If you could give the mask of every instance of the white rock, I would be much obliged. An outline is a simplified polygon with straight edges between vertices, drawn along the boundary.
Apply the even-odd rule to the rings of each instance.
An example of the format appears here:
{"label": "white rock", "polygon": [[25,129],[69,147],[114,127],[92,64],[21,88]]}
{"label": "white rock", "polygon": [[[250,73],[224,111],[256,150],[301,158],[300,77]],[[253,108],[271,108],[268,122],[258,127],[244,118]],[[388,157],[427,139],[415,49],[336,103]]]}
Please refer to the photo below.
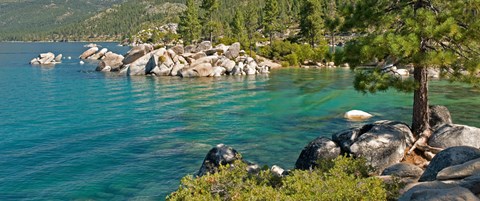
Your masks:
{"label": "white rock", "polygon": [[359,121],[366,120],[374,116],[366,112],[358,110],[352,110],[345,113],[344,118],[355,121]]}
{"label": "white rock", "polygon": [[285,170],[282,168],[276,165],[274,165],[273,167],[272,165],[271,171],[272,173],[278,176],[282,176],[284,174]]}

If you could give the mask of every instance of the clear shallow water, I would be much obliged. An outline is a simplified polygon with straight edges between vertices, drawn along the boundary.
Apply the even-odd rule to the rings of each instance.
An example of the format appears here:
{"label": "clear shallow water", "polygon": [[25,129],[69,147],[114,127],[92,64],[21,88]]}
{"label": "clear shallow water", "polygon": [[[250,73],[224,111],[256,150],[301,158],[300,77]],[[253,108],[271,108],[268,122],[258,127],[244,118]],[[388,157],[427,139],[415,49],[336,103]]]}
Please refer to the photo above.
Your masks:
{"label": "clear shallow water", "polygon": [[[77,57],[84,49],[82,43],[0,43],[0,200],[71,200],[75,199],[116,200],[161,200],[178,186],[180,178],[198,170],[205,155],[212,146],[222,143],[232,146],[242,153],[246,159],[262,164],[292,168],[302,148],[311,140],[319,136],[328,136],[337,131],[360,124],[346,121],[342,117],[344,112],[353,109],[361,109],[378,115],[370,121],[385,119],[410,122],[411,95],[391,91],[374,95],[363,95],[353,90],[350,71],[340,70],[329,71],[323,70],[284,69],[272,72],[269,76],[247,77],[231,77],[196,79],[137,77],[125,77],[94,72],[95,64],[80,65]],[[455,122],[480,127],[480,91],[458,85],[454,85],[444,82],[433,82],[431,88],[431,103],[444,104],[450,108]],[[27,65],[28,61],[39,53],[49,51],[74,58],[52,68]],[[129,49],[106,43],[102,45],[121,54]]]}

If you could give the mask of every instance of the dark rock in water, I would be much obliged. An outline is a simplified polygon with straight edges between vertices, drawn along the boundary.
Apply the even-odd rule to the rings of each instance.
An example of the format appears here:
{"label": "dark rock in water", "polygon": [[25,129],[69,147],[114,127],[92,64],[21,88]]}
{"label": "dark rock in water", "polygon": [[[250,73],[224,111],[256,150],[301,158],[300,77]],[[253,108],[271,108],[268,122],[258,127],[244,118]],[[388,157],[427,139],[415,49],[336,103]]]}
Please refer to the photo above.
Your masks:
{"label": "dark rock in water", "polygon": [[480,148],[480,129],[478,128],[462,125],[451,124],[447,124],[439,128],[433,133],[428,142],[429,145],[434,147],[445,148],[457,146],[469,146],[477,148]]}
{"label": "dark rock in water", "polygon": [[407,163],[398,163],[387,168],[383,171],[381,175],[394,175],[403,178],[405,177],[418,178],[423,174],[423,170],[417,166]]}
{"label": "dark rock in water", "polygon": [[430,126],[433,130],[435,130],[440,127],[446,124],[452,124],[452,121],[450,113],[447,107],[443,106],[435,105],[429,107],[430,114],[430,118],[429,122]]}
{"label": "dark rock in water", "polygon": [[239,158],[238,152],[234,149],[230,147],[220,144],[215,147],[208,152],[206,156],[200,169],[197,174],[199,176],[203,176],[209,173],[213,174],[213,173],[217,172],[219,167],[222,165],[232,164],[233,163],[237,160],[241,160],[241,158]]}
{"label": "dark rock in water", "polygon": [[302,151],[299,157],[296,162],[295,167],[296,169],[307,170],[317,167],[320,164],[317,164],[318,161],[324,159],[328,160],[333,159],[339,156],[341,151],[339,146],[333,141],[327,138],[323,137],[319,137],[308,144]]}
{"label": "dark rock in water", "polygon": [[[351,154],[356,157],[365,157],[369,164],[376,168],[376,171],[381,172],[387,167],[400,162],[403,158],[406,147],[413,144],[413,135],[407,125],[403,123],[390,121],[379,121],[369,125],[364,126],[361,130],[360,135],[350,147]],[[366,130],[365,134],[361,132]]]}
{"label": "dark rock in water", "polygon": [[361,128],[353,128],[346,130],[336,133],[332,135],[332,140],[337,143],[340,147],[342,151],[342,153],[350,153],[350,147],[360,134],[361,130]]}
{"label": "dark rock in water", "polygon": [[437,174],[445,168],[452,166],[461,164],[469,161],[475,159],[480,158],[480,149],[472,147],[464,146],[457,147],[452,147],[444,150],[437,154],[432,160],[427,168],[423,174],[418,181],[432,181],[436,180]]}

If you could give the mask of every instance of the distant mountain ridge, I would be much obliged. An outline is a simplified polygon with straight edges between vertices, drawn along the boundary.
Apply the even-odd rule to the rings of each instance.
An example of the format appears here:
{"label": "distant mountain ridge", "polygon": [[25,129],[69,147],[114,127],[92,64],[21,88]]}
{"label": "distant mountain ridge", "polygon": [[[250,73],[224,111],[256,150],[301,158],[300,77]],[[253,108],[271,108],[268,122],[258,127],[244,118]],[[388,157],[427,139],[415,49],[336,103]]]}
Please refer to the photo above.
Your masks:
{"label": "distant mountain ridge", "polygon": [[168,17],[172,18],[176,17],[176,10],[182,11],[182,6],[183,0],[0,0],[0,40],[14,40],[27,41],[50,40],[119,40],[121,36],[137,30],[147,22],[156,21],[160,21],[164,18]]}

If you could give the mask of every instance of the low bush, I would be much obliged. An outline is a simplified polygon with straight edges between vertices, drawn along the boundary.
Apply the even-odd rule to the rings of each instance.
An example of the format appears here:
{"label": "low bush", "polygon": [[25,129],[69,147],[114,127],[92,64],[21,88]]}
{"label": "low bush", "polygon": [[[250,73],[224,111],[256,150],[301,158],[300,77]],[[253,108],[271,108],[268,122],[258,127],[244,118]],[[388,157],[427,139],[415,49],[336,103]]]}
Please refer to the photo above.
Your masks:
{"label": "low bush", "polygon": [[256,174],[250,174],[246,172],[247,165],[241,162],[237,162],[231,165],[221,167],[219,172],[196,178],[192,176],[187,176],[182,179],[179,189],[167,197],[167,200],[282,200],[380,200],[395,199],[395,194],[389,192],[396,192],[401,185],[386,185],[380,179],[373,177],[368,177],[368,173],[371,169],[365,165],[365,160],[358,160],[346,157],[340,157],[331,161],[326,161],[322,162],[319,168],[311,171],[294,170],[284,177],[278,177],[269,170],[265,169]]}
{"label": "low bush", "polygon": [[288,41],[274,41],[271,45],[265,46],[261,48],[259,53],[264,56],[265,56],[274,60],[285,61],[289,63],[289,66],[297,66],[301,64],[306,61],[320,62],[327,58],[328,54],[328,46],[324,45],[314,48],[307,44],[302,44],[292,43]]}

